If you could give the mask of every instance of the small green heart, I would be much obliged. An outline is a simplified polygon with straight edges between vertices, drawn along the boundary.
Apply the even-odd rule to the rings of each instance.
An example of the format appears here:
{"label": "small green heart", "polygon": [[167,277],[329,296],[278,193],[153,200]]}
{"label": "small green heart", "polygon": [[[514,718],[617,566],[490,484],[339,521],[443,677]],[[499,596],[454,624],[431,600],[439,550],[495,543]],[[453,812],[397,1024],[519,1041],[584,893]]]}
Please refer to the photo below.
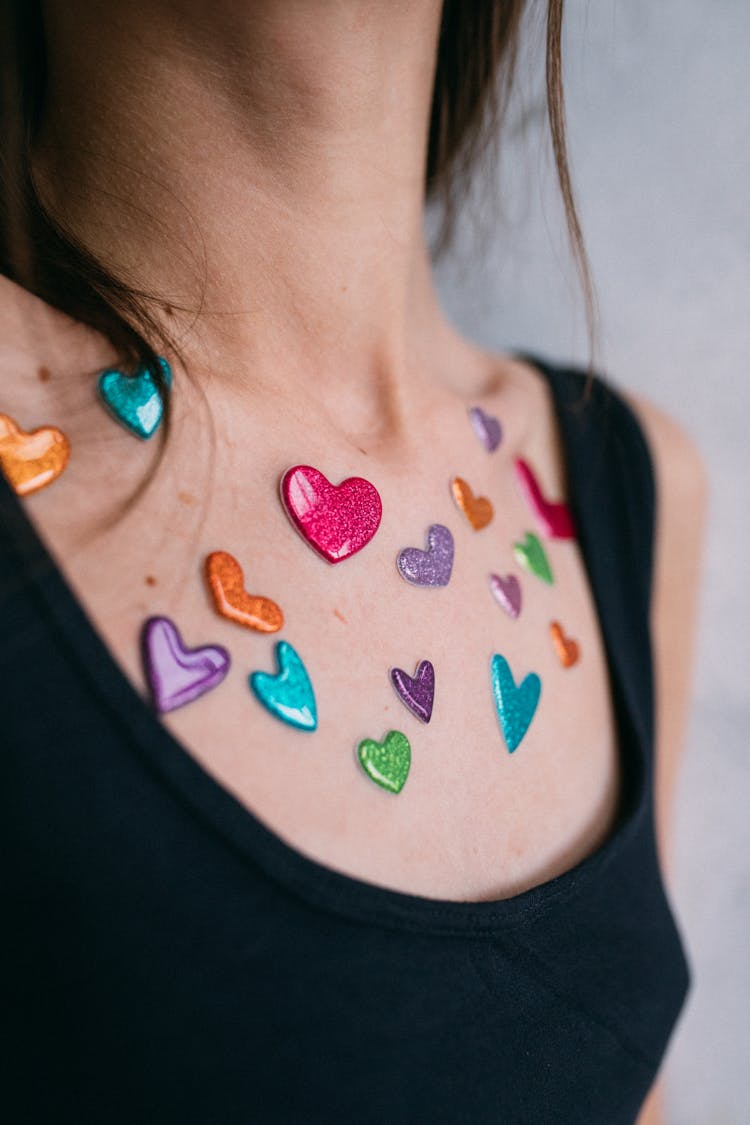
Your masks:
{"label": "small green heart", "polygon": [[517,561],[531,573],[551,585],[554,581],[552,571],[547,556],[539,539],[535,534],[527,531],[525,541],[513,543],[514,555]]}
{"label": "small green heart", "polygon": [[394,793],[399,793],[406,781],[410,769],[411,755],[410,743],[404,734],[398,731],[390,730],[382,743],[369,739],[362,740],[358,745],[357,752],[360,763],[367,774],[375,783]]}

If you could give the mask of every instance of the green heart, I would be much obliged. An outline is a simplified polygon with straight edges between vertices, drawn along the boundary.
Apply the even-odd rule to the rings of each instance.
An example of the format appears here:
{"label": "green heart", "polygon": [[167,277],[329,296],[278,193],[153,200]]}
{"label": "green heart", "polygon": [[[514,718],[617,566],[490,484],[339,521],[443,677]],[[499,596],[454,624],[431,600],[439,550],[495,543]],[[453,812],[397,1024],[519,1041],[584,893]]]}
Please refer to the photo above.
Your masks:
{"label": "green heart", "polygon": [[399,793],[406,781],[409,772],[411,757],[410,743],[404,734],[398,731],[390,730],[382,743],[369,739],[362,740],[358,745],[357,752],[360,763],[367,774],[375,783],[394,793]]}
{"label": "green heart", "polygon": [[547,556],[541,543],[537,536],[527,531],[525,541],[513,543],[514,555],[517,561],[531,573],[551,585],[554,581],[552,571]]}

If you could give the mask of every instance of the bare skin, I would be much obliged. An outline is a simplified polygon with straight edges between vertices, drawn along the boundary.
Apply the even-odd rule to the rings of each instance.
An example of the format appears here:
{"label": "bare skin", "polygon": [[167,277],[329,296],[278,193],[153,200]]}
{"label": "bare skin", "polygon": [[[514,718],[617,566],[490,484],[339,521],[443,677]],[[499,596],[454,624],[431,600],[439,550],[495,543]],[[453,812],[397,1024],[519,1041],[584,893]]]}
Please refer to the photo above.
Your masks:
{"label": "bare skin", "polygon": [[[142,620],[154,612],[174,617],[188,643],[221,642],[234,654],[235,671],[219,690],[163,720],[185,749],[285,841],[325,865],[397,890],[470,902],[511,896],[568,869],[602,844],[614,824],[619,790],[618,756],[602,643],[577,544],[553,544],[554,587],[536,586],[518,623],[507,620],[487,592],[487,574],[515,570],[509,545],[533,525],[513,478],[513,457],[523,455],[534,465],[549,496],[564,497],[564,471],[548,393],[538,373],[507,357],[486,354],[461,338],[444,319],[435,296],[422,229],[422,171],[440,5],[434,0],[402,5],[303,0],[211,5],[151,0],[123,6],[47,0],[52,112],[44,123],[34,165],[45,200],[111,269],[164,301],[155,308],[177,330],[188,373],[176,363],[175,421],[165,459],[139,503],[117,522],[102,526],[153,463],[154,447],[138,443],[103,416],[92,391],[96,371],[116,358],[106,341],[4,280],[0,282],[0,364],[14,400],[2,403],[25,427],[53,421],[67,431],[75,454],[61,482],[30,500],[27,508],[125,674],[144,692],[137,640]],[[245,675],[254,668],[272,669],[272,642],[215,616],[201,580],[202,559],[213,549],[229,550],[244,564],[249,589],[278,600],[287,618],[283,635],[302,653],[315,682],[321,722],[315,735],[294,732],[266,714],[249,696]],[[292,531],[277,499],[278,476],[292,463],[315,464],[334,480],[361,474],[377,485],[385,506],[382,527],[368,549],[344,565],[328,567]],[[701,521],[682,543],[659,537],[660,575],[670,575],[676,550],[685,561],[675,584],[658,583],[654,630],[664,667],[689,647]],[[544,683],[543,701],[521,755],[504,755],[487,688],[489,657],[501,650],[519,676],[535,669]],[[401,546],[419,545],[430,522],[448,523],[457,538],[454,580],[444,591],[417,591],[403,583],[393,564]],[[415,747],[411,775],[398,799],[376,788],[357,766],[353,750],[361,737],[380,737],[392,726],[404,731]],[[704,488],[697,454],[646,405],[638,406],[660,451],[660,475],[692,482],[677,503],[700,508]],[[394,696],[385,671],[396,663],[408,671],[427,656],[439,674],[435,715],[425,730]],[[686,706],[690,667],[664,673],[660,709],[666,759],[673,759]],[[496,505],[493,524],[475,533],[453,504],[448,482],[457,473]],[[501,416],[507,438],[492,459],[481,449],[465,418],[473,403]],[[554,618],[579,640],[584,659],[572,670],[561,669],[547,634]]]}

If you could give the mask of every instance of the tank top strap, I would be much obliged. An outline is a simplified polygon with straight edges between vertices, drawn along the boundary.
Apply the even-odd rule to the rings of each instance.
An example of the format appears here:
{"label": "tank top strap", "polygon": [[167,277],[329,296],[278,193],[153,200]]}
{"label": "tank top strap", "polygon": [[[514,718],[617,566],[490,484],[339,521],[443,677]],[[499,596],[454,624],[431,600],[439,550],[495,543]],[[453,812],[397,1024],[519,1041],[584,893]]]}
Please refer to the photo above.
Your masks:
{"label": "tank top strap", "polygon": [[652,457],[641,424],[623,397],[598,373],[589,382],[587,372],[580,367],[555,364],[528,353],[517,355],[544,374],[551,388],[563,448],[567,477],[568,497],[611,663],[644,747],[652,754],[654,731],[654,693],[650,611],[654,558],[656,486]]}

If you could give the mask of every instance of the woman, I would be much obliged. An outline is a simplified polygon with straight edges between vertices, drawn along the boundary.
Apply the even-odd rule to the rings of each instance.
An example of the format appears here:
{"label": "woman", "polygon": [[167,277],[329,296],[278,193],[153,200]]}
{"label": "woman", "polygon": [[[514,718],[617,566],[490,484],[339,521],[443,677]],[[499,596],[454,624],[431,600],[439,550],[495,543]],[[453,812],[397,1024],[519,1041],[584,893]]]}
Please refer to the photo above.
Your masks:
{"label": "woman", "polygon": [[[327,0],[102,3],[46,0],[40,7],[6,4],[4,228],[2,288],[2,540],[3,828],[7,889],[5,1095],[11,1121],[621,1123],[659,1120],[653,1099],[643,1108],[687,988],[687,967],[661,881],[653,831],[664,832],[670,781],[685,714],[704,487],[698,456],[675,425],[644,402],[632,407],[598,380],[530,356],[489,355],[458,336],[437,307],[422,221],[425,194],[455,182],[498,82],[511,73],[522,2],[373,4]],[[559,88],[560,0],[549,2],[548,76],[557,164],[574,236]],[[653,719],[652,646],[659,703]]]}

